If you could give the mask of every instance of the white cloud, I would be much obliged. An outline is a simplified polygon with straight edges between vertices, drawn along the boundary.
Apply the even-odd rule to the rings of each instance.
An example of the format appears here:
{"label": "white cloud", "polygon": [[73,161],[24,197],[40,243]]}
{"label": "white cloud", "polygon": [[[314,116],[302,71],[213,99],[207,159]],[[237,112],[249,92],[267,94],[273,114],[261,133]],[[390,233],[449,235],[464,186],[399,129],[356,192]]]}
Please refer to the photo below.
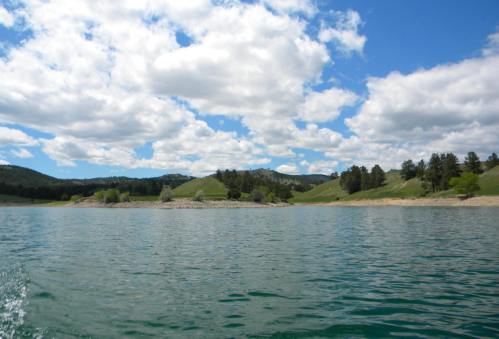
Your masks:
{"label": "white cloud", "polygon": [[305,103],[301,106],[300,119],[304,121],[323,122],[334,120],[340,115],[340,108],[346,106],[353,106],[358,99],[358,96],[352,92],[336,88],[332,88],[321,93],[317,92],[311,92],[307,95]]}
{"label": "white cloud", "polygon": [[296,164],[294,163],[286,163],[288,164],[281,165],[276,168],[276,171],[280,173],[288,174],[293,175],[298,175],[300,174],[300,170]]}
{"label": "white cloud", "polygon": [[28,135],[21,131],[16,129],[11,129],[6,127],[0,126],[0,147],[5,146],[36,146],[39,144],[37,140]]}
{"label": "white cloud", "polygon": [[304,160],[300,162],[300,166],[304,167],[308,167],[310,164],[308,161]]}
{"label": "white cloud", "polygon": [[315,161],[310,164],[308,170],[308,174],[322,174],[329,175],[333,172],[333,168],[335,168],[339,165],[338,161]]}
{"label": "white cloud", "polygon": [[499,31],[498,33],[492,34],[488,36],[488,41],[490,42],[486,45],[488,46],[482,50],[482,54],[485,56],[490,56],[490,55],[499,53]]}
{"label": "white cloud", "polygon": [[[342,105],[352,105],[354,94],[340,89],[331,89],[317,94],[309,90],[310,85],[319,82],[323,68],[330,60],[326,46],[308,37],[304,20],[287,14],[301,12],[312,15],[316,9],[308,0],[269,0],[264,3],[275,11],[269,11],[260,3],[252,5],[234,1],[217,7],[209,0],[181,2],[171,0],[138,2],[125,0],[118,7],[113,1],[102,1],[98,7],[89,1],[70,2],[59,0],[44,2],[27,0],[23,9],[27,25],[34,32],[33,37],[21,45],[10,48],[8,58],[0,60],[0,122],[18,124],[55,135],[53,140],[43,140],[43,150],[61,166],[75,166],[78,159],[97,164],[121,164],[129,168],[140,166],[167,169],[179,169],[201,173],[220,166],[240,168],[245,165],[269,163],[267,156],[295,157],[292,147],[314,148],[324,150],[338,143],[341,137],[338,133],[311,124],[304,130],[298,129],[292,120],[301,119],[311,122],[335,119]],[[191,107],[201,113],[243,118],[242,123],[252,131],[250,137],[212,130],[191,111]],[[133,149],[152,141],[155,154],[151,159],[139,159]],[[175,32],[180,29],[192,39],[191,46],[183,47],[176,42]],[[25,135],[26,143],[5,143],[5,134],[0,134],[0,143],[22,146],[36,145],[36,140]],[[283,125],[259,126],[259,120],[271,124],[282,121]]]}
{"label": "white cloud", "polygon": [[333,42],[339,50],[341,50],[347,54],[349,54],[353,51],[357,52],[359,55],[363,55],[363,49],[367,38],[364,36],[359,36],[358,31],[358,26],[363,24],[359,14],[354,11],[350,10],[347,12],[332,12],[337,21],[336,24],[336,28],[323,28],[319,33],[319,39],[324,42]]}
{"label": "white cloud", "polygon": [[14,16],[4,8],[5,7],[0,6],[0,24],[6,26],[4,27],[9,27],[13,25],[14,23]]}
{"label": "white cloud", "polygon": [[10,163],[4,160],[1,160],[0,158],[0,165],[10,165]]}
{"label": "white cloud", "polygon": [[305,157],[305,154],[301,153],[300,155],[299,153],[299,158],[301,158]]}
{"label": "white cloud", "polygon": [[308,0],[262,0],[263,3],[279,12],[279,13],[283,13],[302,12],[309,16],[313,16],[317,12],[317,8]]}
{"label": "white cloud", "polygon": [[344,122],[364,141],[384,143],[409,142],[416,143],[425,143],[441,140],[450,133],[459,133],[469,131],[479,126],[499,128],[499,76],[499,55],[490,57],[465,60],[457,64],[443,65],[427,70],[420,70],[407,76],[393,71],[385,78],[370,78],[367,84],[369,96],[356,116]]}
{"label": "white cloud", "polygon": [[19,151],[11,150],[11,153],[15,156],[21,158],[30,158],[34,156],[27,150],[21,147]]}

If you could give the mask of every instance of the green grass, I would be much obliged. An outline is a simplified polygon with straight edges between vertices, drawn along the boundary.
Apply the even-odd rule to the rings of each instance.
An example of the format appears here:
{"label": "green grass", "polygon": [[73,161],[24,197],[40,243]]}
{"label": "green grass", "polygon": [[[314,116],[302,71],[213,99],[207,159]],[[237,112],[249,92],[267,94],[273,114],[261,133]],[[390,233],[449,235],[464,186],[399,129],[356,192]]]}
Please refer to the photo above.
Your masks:
{"label": "green grass", "polygon": [[[335,201],[337,196],[342,201],[347,201],[365,199],[372,199],[395,198],[402,199],[419,198],[424,191],[421,187],[422,181],[416,178],[406,182],[401,179],[399,171],[391,171],[386,173],[386,179],[384,185],[376,189],[362,191],[349,195],[339,186],[339,179],[322,184],[307,192],[303,193],[293,191],[294,198],[290,199],[291,202],[298,203],[325,203]],[[482,187],[481,191],[474,193],[478,196],[499,196],[499,165],[491,170],[486,172],[481,175],[478,183]],[[453,189],[428,194],[428,197],[443,198],[457,195]]]}
{"label": "green grass", "polygon": [[130,196],[131,201],[132,200],[141,201],[148,201],[152,202],[159,201],[159,196]]}
{"label": "green grass", "polygon": [[32,202],[30,198],[24,198],[12,195],[6,195],[0,194],[0,202],[11,202],[30,203],[34,203],[38,204],[45,203],[53,202],[53,200],[34,199]]}
{"label": "green grass", "polygon": [[195,179],[184,184],[178,187],[173,190],[173,199],[178,198],[190,198],[194,197],[197,191],[203,190],[205,194],[205,199],[217,199],[222,198],[226,199],[227,195],[228,189],[224,187],[223,183],[213,178],[202,178],[200,179]]}

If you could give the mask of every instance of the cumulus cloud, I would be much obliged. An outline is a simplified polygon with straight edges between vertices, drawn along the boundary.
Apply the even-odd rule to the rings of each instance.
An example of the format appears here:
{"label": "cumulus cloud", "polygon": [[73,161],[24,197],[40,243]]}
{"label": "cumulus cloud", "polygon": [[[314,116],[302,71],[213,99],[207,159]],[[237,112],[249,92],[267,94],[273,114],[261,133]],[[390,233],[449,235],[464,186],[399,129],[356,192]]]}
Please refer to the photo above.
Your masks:
{"label": "cumulus cloud", "polygon": [[23,148],[22,147],[19,151],[11,150],[11,153],[15,156],[21,158],[30,158],[34,156],[27,150]]}
{"label": "cumulus cloud", "polygon": [[311,1],[307,0],[263,0],[262,2],[280,13],[302,12],[309,16],[313,16],[317,12],[317,8],[315,6]]}
{"label": "cumulus cloud", "polygon": [[11,129],[6,127],[0,126],[0,147],[3,146],[36,146],[39,144],[37,140],[21,131],[16,129]]}
{"label": "cumulus cloud", "polygon": [[490,57],[465,60],[457,64],[443,65],[427,70],[420,70],[407,76],[393,71],[385,78],[369,78],[367,85],[370,95],[360,109],[359,114],[350,119],[345,119],[345,123],[359,136],[364,140],[378,142],[429,142],[439,140],[449,133],[469,130],[477,126],[499,126],[499,115],[497,111],[499,104],[499,55]]}
{"label": "cumulus cloud", "polygon": [[4,27],[9,27],[13,25],[14,23],[14,16],[4,8],[5,7],[0,6],[0,24],[6,26]]}
{"label": "cumulus cloud", "polygon": [[337,48],[343,51],[344,53],[349,54],[354,51],[363,56],[363,50],[367,37],[358,35],[358,26],[363,24],[359,14],[354,11],[350,10],[345,13],[343,12],[332,12],[332,13],[336,20],[336,28],[323,28],[319,33],[319,39],[324,42],[333,42]]}
{"label": "cumulus cloud", "polygon": [[[330,89],[318,94],[310,90],[309,86],[320,81],[322,70],[331,61],[325,46],[307,35],[305,21],[287,14],[301,12],[312,16],[317,9],[307,0],[270,0],[252,4],[235,1],[215,5],[209,0],[181,2],[170,0],[137,2],[125,1],[116,6],[112,1],[102,1],[98,7],[89,1],[70,2],[59,0],[44,2],[25,0],[23,10],[26,27],[34,32],[33,36],[22,44],[9,49],[7,58],[0,60],[0,122],[18,124],[55,135],[55,139],[42,141],[44,151],[61,166],[74,166],[77,159],[97,164],[115,164],[130,168],[139,166],[202,172],[202,168],[237,167],[270,162],[267,156],[294,157],[293,147],[311,148],[324,150],[339,143],[340,134],[324,128],[320,129],[313,123],[331,120],[338,116],[341,107],[354,104],[356,94],[340,89]],[[192,110],[205,114],[241,117],[243,124],[250,129],[250,137],[212,130]],[[134,150],[147,142],[152,142],[155,153],[151,159],[139,159]],[[5,141],[9,134],[0,133],[0,145],[35,146],[37,141],[24,135],[25,142]],[[180,46],[175,35],[181,29],[193,42],[187,46]],[[293,121],[300,119],[311,123],[305,130],[298,129]],[[12,15],[2,8],[0,16],[9,25]]]}
{"label": "cumulus cloud", "polygon": [[488,43],[486,47],[482,51],[483,56],[488,56],[492,54],[496,54],[499,53],[499,31],[498,33],[492,34],[488,36]]}
{"label": "cumulus cloud", "polygon": [[276,171],[280,173],[288,174],[293,175],[298,175],[300,174],[300,170],[296,164],[294,163],[286,163],[288,164],[281,165],[276,168]]}
{"label": "cumulus cloud", "polygon": [[311,174],[321,174],[330,175],[333,171],[333,169],[337,167],[339,165],[338,161],[314,161],[309,165],[308,169],[308,173]]}
{"label": "cumulus cloud", "polygon": [[308,167],[310,164],[308,161],[304,160],[300,162],[300,166],[304,167]]}
{"label": "cumulus cloud", "polygon": [[4,160],[1,160],[0,158],[0,165],[10,165],[10,163]]}
{"label": "cumulus cloud", "polygon": [[301,106],[300,119],[304,121],[323,122],[334,120],[340,115],[341,108],[345,106],[353,106],[358,99],[357,95],[350,91],[337,88],[332,88],[321,92],[311,92],[307,95],[305,103]]}

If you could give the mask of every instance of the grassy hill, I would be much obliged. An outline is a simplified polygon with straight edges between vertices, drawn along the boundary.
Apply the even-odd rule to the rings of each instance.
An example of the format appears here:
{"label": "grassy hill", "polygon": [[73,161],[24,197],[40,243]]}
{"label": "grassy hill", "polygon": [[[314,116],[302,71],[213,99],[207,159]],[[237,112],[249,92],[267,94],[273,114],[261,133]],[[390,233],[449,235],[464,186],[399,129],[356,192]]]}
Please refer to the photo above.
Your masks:
{"label": "grassy hill", "polygon": [[205,198],[226,198],[228,189],[224,187],[224,184],[213,178],[203,178],[201,179],[195,179],[184,184],[178,187],[173,190],[174,195],[173,198],[190,198],[194,196],[198,190],[203,190],[205,193]]}
{"label": "grassy hill", "polygon": [[[305,193],[293,192],[294,198],[290,199],[291,202],[302,203],[333,202],[338,197],[343,201],[362,199],[372,199],[395,198],[403,199],[410,198],[419,198],[424,191],[421,187],[421,181],[415,178],[405,182],[400,177],[400,171],[391,171],[386,173],[386,180],[384,185],[376,189],[362,191],[349,195],[339,186],[339,179],[322,184]],[[499,165],[491,170],[486,172],[481,175],[478,183],[483,189],[476,193],[477,196],[495,196],[499,195]],[[441,197],[456,196],[454,189],[444,191],[438,192],[434,194],[429,194],[428,197]]]}
{"label": "grassy hill", "polygon": [[[277,172],[273,170],[260,168],[261,169],[239,171],[235,171],[242,176],[245,172],[249,172],[251,176],[260,178],[264,179],[268,178],[282,183],[288,184],[290,183],[295,184],[306,183],[304,182],[313,183],[318,182],[322,179],[325,183],[330,180],[328,175],[319,174],[301,175],[290,175],[282,173]],[[214,178],[216,174],[213,174],[208,177]]]}
{"label": "grassy hill", "polygon": [[42,187],[42,186],[54,188],[55,187],[77,186],[90,185],[98,185],[107,186],[113,184],[131,184],[135,186],[141,183],[148,184],[155,180],[159,184],[164,182],[173,183],[180,185],[195,178],[177,174],[168,174],[163,176],[151,178],[145,178],[141,179],[137,178],[121,177],[115,177],[83,179],[60,179],[43,174],[34,170],[12,165],[0,165],[0,183],[3,182],[9,185],[17,186],[21,184],[24,187]]}

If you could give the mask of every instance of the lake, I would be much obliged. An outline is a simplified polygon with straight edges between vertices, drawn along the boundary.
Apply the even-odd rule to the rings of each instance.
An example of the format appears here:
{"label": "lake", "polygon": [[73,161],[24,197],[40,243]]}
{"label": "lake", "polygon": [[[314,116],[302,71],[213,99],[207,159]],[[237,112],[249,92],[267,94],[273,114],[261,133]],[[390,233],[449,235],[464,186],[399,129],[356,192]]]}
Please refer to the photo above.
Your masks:
{"label": "lake", "polygon": [[349,207],[288,207],[290,208],[193,210],[30,208],[0,208],[0,338],[146,338],[375,338],[382,337],[499,338],[499,208]]}

